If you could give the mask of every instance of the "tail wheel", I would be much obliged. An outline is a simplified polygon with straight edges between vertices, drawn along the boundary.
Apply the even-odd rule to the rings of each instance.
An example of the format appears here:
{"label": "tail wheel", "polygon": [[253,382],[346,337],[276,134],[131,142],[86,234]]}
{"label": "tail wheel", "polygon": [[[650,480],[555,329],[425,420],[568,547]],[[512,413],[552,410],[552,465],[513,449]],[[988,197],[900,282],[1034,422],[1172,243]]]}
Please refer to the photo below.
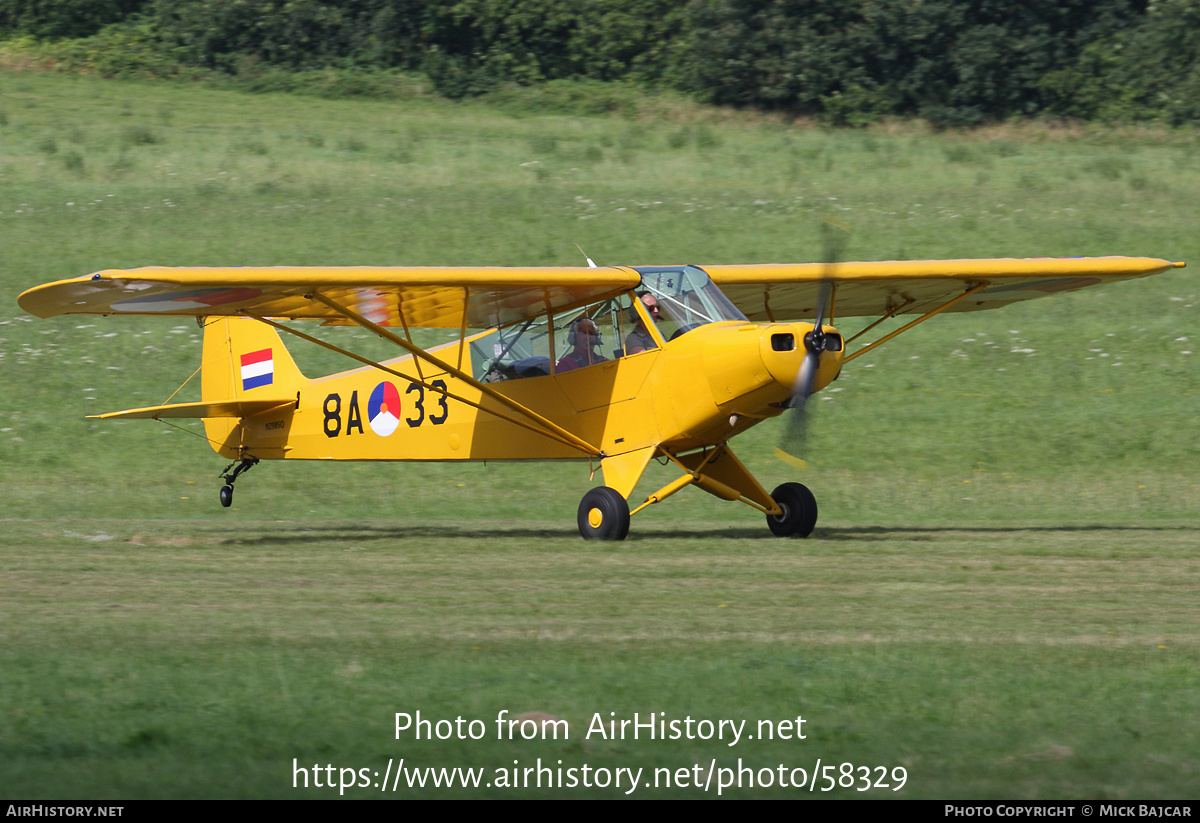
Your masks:
{"label": "tail wheel", "polygon": [[577,520],[580,533],[585,539],[604,540],[624,540],[629,532],[630,516],[627,502],[617,491],[605,486],[592,489],[584,496],[579,507]]}
{"label": "tail wheel", "polygon": [[229,464],[221,475],[221,479],[225,481],[219,492],[220,505],[227,508],[232,505],[234,488],[233,484],[242,473],[257,465],[260,459],[253,457],[244,457],[239,460]]}
{"label": "tail wheel", "polygon": [[781,537],[797,536],[807,538],[815,527],[818,515],[817,503],[813,494],[806,486],[798,483],[786,483],[777,487],[772,493],[771,497],[783,510],[779,516],[767,515],[767,524],[774,535]]}

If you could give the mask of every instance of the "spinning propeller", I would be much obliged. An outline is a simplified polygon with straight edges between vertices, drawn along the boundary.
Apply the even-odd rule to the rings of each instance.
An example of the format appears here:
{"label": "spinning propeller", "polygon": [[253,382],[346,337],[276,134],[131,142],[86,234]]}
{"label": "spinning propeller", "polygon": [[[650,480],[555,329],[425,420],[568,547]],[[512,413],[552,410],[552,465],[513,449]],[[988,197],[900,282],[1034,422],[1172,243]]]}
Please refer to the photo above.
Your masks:
{"label": "spinning propeller", "polygon": [[833,273],[848,240],[849,227],[828,215],[823,215],[821,225],[824,271],[820,282],[816,316],[813,330],[804,335],[805,355],[793,386],[792,394],[785,405],[789,412],[780,444],[775,450],[776,456],[785,463],[804,470],[808,463],[797,455],[805,453],[808,422],[808,401],[813,392],[822,353],[842,344],[840,339],[826,333],[823,327],[833,295]]}

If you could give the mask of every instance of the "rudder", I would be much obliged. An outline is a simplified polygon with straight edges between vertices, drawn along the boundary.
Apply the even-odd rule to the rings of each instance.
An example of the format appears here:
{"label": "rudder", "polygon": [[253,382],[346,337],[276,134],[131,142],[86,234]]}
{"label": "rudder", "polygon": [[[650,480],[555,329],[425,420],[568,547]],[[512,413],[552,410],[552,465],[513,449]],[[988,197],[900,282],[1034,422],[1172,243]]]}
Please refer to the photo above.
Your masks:
{"label": "rudder", "polygon": [[[300,371],[277,331],[272,327],[255,319],[236,317],[211,317],[204,320],[201,384],[202,400],[212,402],[295,397],[307,380]],[[240,419],[206,418],[204,422],[207,437],[219,453],[228,457],[237,456],[242,439]]]}
{"label": "rudder", "polygon": [[251,399],[258,397],[294,394],[306,380],[275,329],[255,319],[222,317],[205,319],[202,362],[202,398],[207,401]]}

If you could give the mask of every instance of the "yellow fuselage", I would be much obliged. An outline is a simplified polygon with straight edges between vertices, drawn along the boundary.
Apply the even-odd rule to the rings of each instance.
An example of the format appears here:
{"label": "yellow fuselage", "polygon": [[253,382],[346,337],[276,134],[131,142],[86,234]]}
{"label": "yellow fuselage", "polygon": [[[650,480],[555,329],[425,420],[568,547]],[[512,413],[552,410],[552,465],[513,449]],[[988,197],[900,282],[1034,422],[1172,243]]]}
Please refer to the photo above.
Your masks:
{"label": "yellow fuselage", "polygon": [[[792,392],[805,352],[803,337],[813,326],[805,323],[773,324],[726,322],[701,326],[660,347],[569,372],[489,384],[498,393],[554,422],[610,457],[653,446],[675,453],[717,444],[767,418],[778,415]],[[489,412],[521,417],[475,387],[425,363],[406,357],[383,363],[400,374],[420,379],[426,388],[370,366],[311,380],[280,364],[272,384],[236,393],[245,400],[261,396],[296,398],[296,404],[245,418],[205,420],[206,431],[223,457],[251,455],[266,459],[408,460],[509,460],[579,458],[579,450]],[[226,339],[205,335],[204,396],[228,394],[230,383],[238,384],[235,365],[241,355],[265,343],[253,335],[241,342],[239,320]],[[843,352],[824,352],[814,388],[819,390],[838,375]],[[443,362],[459,366],[460,342],[431,352]],[[481,406],[483,411],[437,392],[439,387]],[[471,348],[465,345],[461,370],[472,373]],[[392,400],[381,417],[384,394]]]}

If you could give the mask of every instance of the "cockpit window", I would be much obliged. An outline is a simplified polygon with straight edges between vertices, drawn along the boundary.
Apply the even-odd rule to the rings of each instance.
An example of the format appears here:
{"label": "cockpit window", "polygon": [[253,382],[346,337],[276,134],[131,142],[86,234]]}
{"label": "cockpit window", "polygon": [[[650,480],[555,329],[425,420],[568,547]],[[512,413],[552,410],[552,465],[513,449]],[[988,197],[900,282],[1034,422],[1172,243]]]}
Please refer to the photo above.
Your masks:
{"label": "cockpit window", "polygon": [[666,340],[671,340],[701,325],[724,321],[746,321],[745,317],[719,290],[703,270],[694,266],[676,267],[639,267],[635,269],[642,275],[642,291],[655,297],[660,310],[658,330]]}
{"label": "cockpit window", "polygon": [[491,330],[471,339],[470,344],[475,377],[485,383],[547,375],[551,373],[550,356],[551,352],[550,341],[551,330],[546,316],[542,315],[515,326]]}
{"label": "cockpit window", "polygon": [[[631,293],[550,317],[542,315],[514,325],[488,331],[469,340],[474,376],[482,382],[495,382],[567,372],[658,348],[634,304]],[[743,314],[720,292],[705,272],[694,266],[638,267],[643,282],[637,293],[643,308],[656,303],[658,312],[646,311],[660,335],[669,341],[703,324],[725,321],[747,321]]]}
{"label": "cockpit window", "polygon": [[543,315],[513,326],[495,329],[472,338],[470,342],[474,374],[482,382],[495,382],[548,375],[552,373],[561,373],[617,359],[627,354],[624,342],[631,331],[631,297],[626,294],[551,317]]}
{"label": "cockpit window", "polygon": [[625,294],[620,297],[599,302],[575,312],[556,317],[559,334],[556,338],[559,357],[555,373],[561,373],[621,358],[624,353],[622,342],[622,329],[627,323],[629,300]]}

